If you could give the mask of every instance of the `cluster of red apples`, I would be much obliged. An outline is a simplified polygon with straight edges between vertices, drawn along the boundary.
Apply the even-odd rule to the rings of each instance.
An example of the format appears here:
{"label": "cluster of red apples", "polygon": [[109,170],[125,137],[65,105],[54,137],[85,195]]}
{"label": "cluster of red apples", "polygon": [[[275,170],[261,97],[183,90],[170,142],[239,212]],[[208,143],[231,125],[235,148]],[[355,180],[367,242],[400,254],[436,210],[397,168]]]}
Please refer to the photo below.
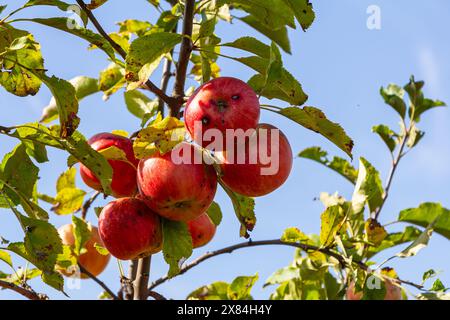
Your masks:
{"label": "cluster of red apples", "polygon": [[[192,158],[198,153],[202,154],[207,146],[184,142],[165,154],[157,154],[140,160],[136,159],[133,150],[133,141],[125,137],[107,133],[97,134],[88,141],[91,147],[98,151],[114,146],[124,151],[128,161],[108,160],[113,170],[111,188],[113,197],[118,198],[104,207],[99,217],[99,228],[92,228],[92,238],[102,245],[116,258],[126,260],[141,258],[161,251],[163,241],[162,218],[187,223],[194,248],[200,247],[210,242],[214,236],[216,227],[206,212],[214,199],[219,178],[231,190],[244,196],[255,197],[266,195],[278,188],[286,181],[291,171],[293,159],[292,151],[286,136],[273,126],[268,124],[259,124],[260,106],[257,95],[246,83],[238,79],[227,77],[212,80],[198,88],[187,102],[184,114],[185,126],[193,141],[198,141],[194,128],[195,122],[201,122],[203,132],[212,128],[217,129],[225,135],[225,130],[252,129],[257,137],[261,129],[268,129],[266,152],[271,154],[271,130],[277,130],[278,171],[272,175],[261,175],[261,168],[268,165],[262,162],[238,164],[227,160],[227,150],[210,150],[212,155],[221,158],[219,174],[214,166],[194,161],[178,164],[173,161],[172,153],[190,151]],[[90,255],[91,259],[79,260],[83,267],[95,275],[99,274],[107,264],[109,257],[101,256],[93,246],[87,246],[85,255]],[[86,167],[81,164],[80,173],[83,180],[89,187],[103,192],[99,179]],[[257,151],[257,145],[249,144],[245,149],[245,160]],[[70,236],[62,236],[64,242],[70,245]],[[248,138],[241,143],[248,143]]]}

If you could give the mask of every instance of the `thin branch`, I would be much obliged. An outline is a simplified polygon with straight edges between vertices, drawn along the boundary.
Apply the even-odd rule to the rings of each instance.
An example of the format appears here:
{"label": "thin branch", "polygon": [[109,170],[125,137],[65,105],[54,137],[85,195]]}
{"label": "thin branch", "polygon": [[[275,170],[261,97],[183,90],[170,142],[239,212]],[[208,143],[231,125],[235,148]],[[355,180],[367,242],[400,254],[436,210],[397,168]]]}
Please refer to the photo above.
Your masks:
{"label": "thin branch", "polygon": [[[94,15],[90,9],[86,5],[83,0],[76,0],[79,5],[89,18],[89,19],[93,24],[102,37],[106,39],[120,56],[125,60],[127,55],[126,51],[108,35]],[[168,96],[159,88],[155,84],[148,79],[144,86],[144,88],[149,90],[159,97],[161,99],[167,103],[174,104],[177,100],[173,98]]]}
{"label": "thin branch", "polygon": [[1,280],[0,281],[0,288],[8,289],[13,291],[31,300],[46,300],[49,298],[45,295],[41,294],[39,294],[30,289],[27,289],[14,284],[15,283],[11,283]]}
{"label": "thin branch", "polygon": [[119,300],[119,299],[105,283],[100,280],[95,276],[78,263],[78,267],[79,267],[81,272],[85,274],[100,286],[111,296],[113,300]]}
{"label": "thin branch", "polygon": [[125,300],[133,300],[134,294],[134,289],[133,282],[135,281],[137,273],[138,264],[139,260],[135,259],[136,260],[131,260],[129,266],[128,277],[121,280],[122,282],[122,289],[125,293],[125,297],[124,295]]}
{"label": "thin branch", "polygon": [[139,259],[137,270],[136,279],[134,283],[134,300],[146,300],[148,297],[148,292],[146,289],[148,285],[149,280],[149,276],[151,264],[151,256]]}
{"label": "thin branch", "polygon": [[81,8],[86,14],[97,30],[102,36],[102,37],[106,39],[120,56],[124,59],[125,59],[127,54],[126,54],[125,50],[108,35],[101,25],[92,12],[86,5],[83,0],[76,0],[79,5]]}
{"label": "thin branch", "polygon": [[[206,253],[190,263],[183,266],[177,276],[181,275],[203,262],[209,259],[223,254],[230,253],[240,249],[259,246],[274,245],[288,246],[298,248],[304,251],[309,252],[321,252],[338,260],[340,264],[344,266],[348,264],[342,256],[326,248],[320,248],[318,247],[300,243],[284,242],[278,239],[273,240],[251,241],[238,244],[227,247],[214,251]],[[170,279],[167,275],[158,279],[151,284],[148,289],[150,291]],[[362,269],[367,270],[368,266],[361,262],[357,261],[351,261]]]}
{"label": "thin branch", "polygon": [[174,87],[173,97],[177,100],[177,103],[170,105],[169,103],[170,115],[175,117],[179,117],[179,112],[182,104],[184,100],[184,92],[186,81],[187,70],[193,46],[191,38],[192,36],[195,4],[195,0],[186,0],[185,5],[183,24],[182,33],[183,37],[180,49],[180,52],[177,65],[176,75]]}
{"label": "thin branch", "polygon": [[149,291],[147,295],[155,300],[167,300],[164,296],[154,291]]}
{"label": "thin branch", "polygon": [[390,189],[392,185],[393,179],[394,177],[399,164],[403,156],[403,152],[406,146],[408,140],[409,134],[409,130],[405,130],[405,133],[400,144],[400,147],[397,154],[392,163],[392,167],[387,179],[384,196],[383,197],[381,205],[378,208],[375,213],[375,219],[377,220],[389,196]]}
{"label": "thin branch", "polygon": [[83,220],[85,219],[88,211],[92,205],[101,193],[102,192],[96,191],[93,196],[84,203],[82,207],[81,214]]}

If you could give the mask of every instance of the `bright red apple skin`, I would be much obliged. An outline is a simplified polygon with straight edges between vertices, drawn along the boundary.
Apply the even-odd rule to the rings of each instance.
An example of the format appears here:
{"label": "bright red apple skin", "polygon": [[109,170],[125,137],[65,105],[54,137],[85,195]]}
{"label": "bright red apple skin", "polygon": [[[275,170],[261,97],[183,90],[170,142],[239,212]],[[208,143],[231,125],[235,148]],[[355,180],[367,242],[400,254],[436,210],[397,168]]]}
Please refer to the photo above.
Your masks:
{"label": "bright red apple skin", "polygon": [[193,158],[195,153],[202,152],[191,144],[182,143],[173,150],[162,156],[158,154],[141,160],[138,166],[138,171],[137,175],[138,185],[141,196],[146,202],[149,207],[163,217],[171,220],[188,222],[198,217],[206,211],[212,203],[217,187],[217,174],[212,166],[201,163],[194,163],[194,158],[187,163],[177,164],[172,161],[172,153],[177,152],[178,148],[185,148],[189,149]]}
{"label": "bright red apple skin", "polygon": [[223,182],[233,191],[242,195],[250,197],[257,197],[266,195],[278,189],[289,178],[293,163],[293,155],[291,147],[287,138],[279,129],[269,124],[259,124],[255,132],[258,135],[261,129],[267,129],[267,154],[271,157],[271,142],[272,136],[271,129],[279,130],[279,164],[278,171],[273,175],[262,175],[260,169],[271,166],[262,164],[259,157],[256,163],[251,164],[249,160],[251,154],[257,154],[259,150],[259,135],[258,138],[258,144],[249,144],[249,139],[246,140],[245,163],[242,165],[231,159],[227,159],[227,152],[218,152],[217,157],[223,162],[221,165]]}
{"label": "bright red apple skin", "polygon": [[216,230],[216,225],[212,221],[208,215],[205,213],[193,220],[188,222],[188,226],[192,239],[193,244],[193,248],[201,247],[209,243],[213,238],[215,234]]}
{"label": "bright red apple skin", "polygon": [[[258,124],[260,115],[260,106],[258,98],[253,89],[244,82],[238,79],[230,77],[221,77],[212,80],[200,86],[188,100],[184,114],[186,128],[193,140],[205,147],[206,147],[212,142],[206,141],[200,143],[200,138],[194,129],[195,122],[202,122],[202,138],[205,131],[212,128],[220,130],[225,138],[226,129],[242,129],[245,131],[249,129],[255,129]],[[223,146],[225,149],[226,143],[224,138]]]}
{"label": "bright red apple skin", "polygon": [[[103,272],[107,265],[110,259],[110,255],[103,255],[99,253],[95,247],[96,243],[102,246],[104,245],[100,237],[98,232],[98,228],[92,226],[91,232],[91,236],[85,244],[84,247],[87,251],[78,257],[78,263],[94,276],[98,276]],[[75,243],[75,238],[73,232],[73,224],[67,224],[62,226],[58,229],[58,233],[64,245],[73,246]],[[57,266],[57,268],[60,272],[66,276],[71,277],[73,274],[68,270],[61,268]],[[80,275],[81,279],[87,279],[90,277],[82,272]]]}
{"label": "bright red apple skin", "polygon": [[[386,293],[384,299],[385,300],[402,300],[402,292],[401,288],[394,284],[393,284],[391,280],[386,279],[385,284]],[[349,286],[346,293],[346,299],[349,300],[360,300],[364,297],[362,292],[355,293],[354,282],[352,282]]]}
{"label": "bright red apple skin", "polygon": [[[111,186],[112,194],[115,198],[127,197],[134,196],[137,192],[136,173],[136,169],[138,162],[134,155],[133,144],[131,140],[125,137],[109,133],[99,133],[91,138],[88,142],[94,150],[99,151],[114,146],[124,151],[130,163],[117,160],[108,160],[113,170],[113,174]],[[101,183],[94,173],[82,164],[80,166],[80,174],[84,182],[93,189],[98,191],[102,191]]]}
{"label": "bright red apple skin", "polygon": [[99,233],[104,245],[113,256],[122,260],[130,260],[147,256],[154,254],[160,251],[162,247],[162,231],[161,222],[159,216],[150,209],[143,201],[136,198],[123,198],[113,201],[104,207],[99,217]]}

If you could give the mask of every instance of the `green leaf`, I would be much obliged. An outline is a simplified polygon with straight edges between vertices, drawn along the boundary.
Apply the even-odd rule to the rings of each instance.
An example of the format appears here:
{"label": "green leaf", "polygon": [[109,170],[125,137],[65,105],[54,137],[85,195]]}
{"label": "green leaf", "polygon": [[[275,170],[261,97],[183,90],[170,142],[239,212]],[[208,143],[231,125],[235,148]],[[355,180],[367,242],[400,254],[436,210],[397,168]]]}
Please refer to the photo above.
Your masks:
{"label": "green leaf", "polygon": [[420,103],[415,105],[414,114],[414,120],[418,122],[420,121],[420,116],[427,111],[434,108],[439,107],[445,107],[446,103],[442,101],[438,100],[433,100],[425,98],[424,99],[420,101]]}
{"label": "green leaf", "polygon": [[327,297],[328,300],[340,300],[341,285],[337,280],[330,272],[326,272],[325,274],[324,281]]}
{"label": "green leaf", "polygon": [[380,136],[380,137],[384,142],[390,151],[393,152],[395,149],[397,145],[397,141],[398,135],[387,126],[385,125],[377,125],[372,128],[372,131]]}
{"label": "green leaf", "polygon": [[266,287],[270,285],[280,284],[287,281],[300,277],[299,269],[296,267],[292,266],[288,266],[278,270],[271,275],[266,281],[263,287]]}
{"label": "green leaf", "polygon": [[104,256],[106,256],[110,254],[108,250],[104,247],[101,245],[97,243],[95,243],[94,246],[98,253]]}
{"label": "green leaf", "polygon": [[76,188],[75,180],[76,174],[76,170],[75,168],[71,168],[67,170],[67,171],[60,175],[57,181],[56,188],[57,192],[59,192],[67,188],[71,189],[72,188]]}
{"label": "green leaf", "polygon": [[174,117],[167,117],[163,119],[159,114],[156,120],[147,127],[140,131],[133,145],[135,156],[139,159],[155,154],[158,151],[163,154],[167,153],[184,140],[185,130],[184,122]]}
{"label": "green leaf", "polygon": [[292,120],[306,128],[322,135],[329,140],[345,152],[351,157],[354,143],[352,139],[348,136],[342,127],[338,124],[334,123],[327,119],[325,115],[321,110],[314,107],[306,107],[302,108],[294,107],[289,107],[278,111],[278,113]]}
{"label": "green leaf", "polygon": [[255,213],[255,199],[243,196],[234,192],[221,182],[220,183],[221,185],[231,199],[236,216],[241,224],[240,231],[240,236],[242,237],[249,238],[250,236],[248,232],[253,230],[257,220]]}
{"label": "green leaf", "polygon": [[400,232],[388,234],[386,238],[382,241],[380,245],[376,247],[370,246],[366,255],[368,259],[372,258],[373,256],[382,251],[402,244],[414,241],[419,237],[422,232],[418,229],[411,226],[407,226],[402,233]]}
{"label": "green leaf", "polygon": [[305,234],[297,228],[293,227],[292,227],[285,230],[281,238],[281,241],[290,243],[301,242],[309,242],[310,238]]}
{"label": "green leaf", "polygon": [[110,96],[122,88],[123,88],[126,82],[125,77],[125,69],[122,67],[112,62],[106,69],[100,72],[99,78],[98,83],[99,81],[99,89],[104,92],[103,100],[108,100]]}
{"label": "green leaf", "polygon": [[92,45],[101,49],[114,61],[115,59],[115,55],[114,50],[110,43],[100,35],[95,33],[94,32],[79,25],[74,19],[68,18],[58,17],[53,18],[48,18],[44,19],[40,18],[26,19],[21,19],[21,21],[30,21],[51,27],[52,27],[79,37],[87,41]]}
{"label": "green leaf", "polygon": [[[73,86],[75,90],[75,94],[78,101],[79,102],[86,97],[95,93],[99,92],[99,87],[98,80],[96,79],[83,76],[79,76],[70,80],[69,83]],[[58,115],[58,107],[57,102],[53,96],[49,103],[43,110],[42,115],[40,121],[42,123],[47,123],[53,121]]]}
{"label": "green leaf", "polygon": [[410,128],[409,136],[408,137],[407,146],[408,148],[412,148],[416,146],[422,139],[425,135],[425,132],[419,130],[414,122],[413,122]]}
{"label": "green leaf", "polygon": [[375,212],[381,205],[383,201],[384,192],[379,175],[379,173],[365,158],[360,158],[359,174],[353,195],[352,200],[353,211],[357,213],[362,211],[366,203],[368,204],[370,212]]}
{"label": "green leaf", "polygon": [[13,267],[12,259],[11,258],[10,254],[5,251],[1,250],[0,251],[0,260],[4,262],[10,266]]}
{"label": "green leaf", "polygon": [[0,187],[12,201],[16,205],[23,203],[23,200],[30,201],[33,197],[33,190],[37,181],[39,170],[33,163],[26,152],[26,148],[23,144],[19,144],[14,150],[4,156],[2,163],[0,165]]}
{"label": "green leaf", "polygon": [[401,252],[396,255],[397,256],[401,258],[405,258],[415,256],[419,251],[428,246],[429,241],[432,235],[434,226],[437,220],[437,218],[432,222],[427,227],[419,236],[415,241]]}
{"label": "green leaf", "polygon": [[233,59],[261,73],[252,77],[247,83],[259,94],[269,99],[279,99],[287,102],[293,105],[303,105],[309,97],[304,92],[300,83],[283,67],[279,72],[278,77],[271,82],[267,82],[267,72],[271,63],[270,59],[267,59],[256,56],[251,56],[249,57],[235,58]]}
{"label": "green leaf", "polygon": [[126,61],[126,78],[128,82],[136,82],[146,80],[141,78],[139,74],[144,67],[150,65],[172,50],[174,46],[181,42],[182,36],[176,33],[164,32],[155,33],[140,37],[132,42]]}
{"label": "green leaf", "polygon": [[346,213],[343,206],[337,205],[329,207],[322,213],[321,218],[321,223],[320,242],[322,247],[326,247],[330,245],[335,242],[335,237],[340,231],[343,227],[346,217]]}
{"label": "green leaf", "polygon": [[162,225],[163,227],[163,255],[165,260],[170,266],[168,274],[169,277],[173,277],[179,273],[181,263],[192,255],[192,239],[188,230],[187,224],[183,222],[179,222],[163,219]]}
{"label": "green leaf", "polygon": [[408,222],[420,226],[425,227],[429,226],[432,222],[436,220],[433,230],[450,240],[450,210],[443,208],[441,204],[437,203],[423,203],[417,208],[407,209],[400,212],[398,219],[399,221]]}
{"label": "green leaf", "polygon": [[90,2],[91,3],[87,4],[88,9],[92,10],[96,9],[106,3],[109,0],[90,0]]}
{"label": "green leaf", "polygon": [[54,98],[56,103],[60,121],[60,137],[65,139],[73,134],[78,127],[80,120],[77,115],[78,111],[78,102],[75,89],[73,85],[65,80],[54,77],[49,77],[42,73],[39,76],[42,81],[50,90]]}
{"label": "green leaf", "polygon": [[91,237],[91,233],[90,226],[83,220],[73,215],[72,217],[73,233],[75,241],[74,244],[74,253],[78,256],[84,253],[84,247],[87,242]]}
{"label": "green leaf", "polygon": [[54,200],[55,202],[52,210],[58,214],[63,215],[69,214],[73,213],[77,211],[82,207],[84,199],[86,192],[77,188],[75,184],[76,168],[70,168],[65,173],[61,174],[57,181],[56,190],[57,188],[57,194]]}
{"label": "green leaf", "polygon": [[16,271],[7,277],[9,278],[5,279],[5,280],[11,283],[13,283],[17,285],[22,285],[25,280],[25,282],[27,281],[35,278],[39,276],[41,276],[42,272],[38,269],[35,268],[31,269],[19,268],[15,270]]}
{"label": "green leaf", "polygon": [[246,36],[238,39],[232,42],[225,43],[220,45],[223,46],[230,47],[247,51],[265,59],[270,59],[271,47],[252,37]]}
{"label": "green leaf", "polygon": [[152,100],[140,91],[138,89],[124,92],[125,102],[130,113],[137,117],[141,119],[147,114],[153,117],[157,113],[158,109],[158,100]]}
{"label": "green leaf", "polygon": [[235,278],[228,288],[228,298],[231,300],[250,300],[251,298],[250,293],[252,288],[256,282],[259,278],[258,273],[253,276],[242,276]]}
{"label": "green leaf", "polygon": [[315,19],[315,15],[312,4],[307,0],[283,0],[291,9],[294,13],[297,20],[301,26],[304,31],[311,26]]}
{"label": "green leaf", "polygon": [[0,15],[2,13],[7,6],[8,5],[0,5]]}
{"label": "green leaf", "polygon": [[301,151],[298,155],[298,157],[312,160],[324,165],[329,168],[336,172],[345,178],[352,183],[355,184],[358,176],[358,171],[346,160],[342,158],[334,156],[332,160],[329,160],[327,152],[323,150],[319,147],[311,147]]}
{"label": "green leaf", "polygon": [[302,284],[300,279],[296,278],[293,279],[285,282],[284,282],[278,287],[275,293],[274,293],[270,296],[270,300],[302,300]]}
{"label": "green leaf", "polygon": [[245,17],[239,18],[244,22],[279,45],[284,51],[290,54],[291,52],[291,48],[288,35],[287,29],[286,27],[282,27],[278,29],[273,29],[260,22],[258,19],[251,15]]}
{"label": "green leaf", "polygon": [[384,100],[386,104],[390,105],[404,120],[405,117],[407,108],[405,103],[404,100],[405,91],[400,87],[394,84],[390,84],[387,88],[383,88],[383,86],[380,90],[380,93]]}
{"label": "green leaf", "polygon": [[376,282],[371,280],[376,275],[372,275],[369,277],[367,277],[365,285],[364,284],[363,295],[362,300],[384,300],[386,293],[386,287],[384,281],[380,278],[378,282],[377,280],[377,284],[379,283],[379,287],[378,285],[373,285],[375,284],[371,282]]}
{"label": "green leaf", "polygon": [[428,270],[423,274],[422,281],[423,279],[422,284],[423,284],[428,280],[436,276],[437,276],[437,274],[435,270],[431,269]]}
{"label": "green leaf", "polygon": [[50,271],[46,272],[44,271],[41,276],[41,278],[43,282],[57,290],[60,291],[64,293],[64,280],[62,276],[59,272]]}
{"label": "green leaf", "polygon": [[65,215],[74,213],[81,209],[86,193],[85,191],[77,188],[67,188],[60,191],[57,195],[55,199],[56,204],[52,207],[52,211],[60,215]]}
{"label": "green leaf", "polygon": [[225,282],[216,282],[209,285],[203,286],[190,293],[187,298],[189,300],[228,300],[228,292],[229,284]]}
{"label": "green leaf", "polygon": [[65,150],[66,150],[74,157],[92,171],[95,175],[100,180],[102,187],[104,194],[111,194],[112,169],[110,165],[107,160],[99,153],[90,147],[90,146],[86,140],[79,132],[75,132],[72,136],[67,139],[67,141],[62,141]]}
{"label": "green leaf", "polygon": [[377,220],[370,218],[366,221],[365,226],[365,230],[367,238],[367,240],[371,243],[377,248],[388,235],[385,229]]}
{"label": "green leaf", "polygon": [[218,0],[216,6],[216,7],[220,7],[225,4],[231,5],[235,8],[241,9],[247,12],[255,19],[256,19],[268,29],[279,29],[287,25],[295,29],[294,14],[288,5],[282,1],[276,0]]}
{"label": "green leaf", "polygon": [[207,213],[212,222],[217,226],[220,225],[220,224],[222,220],[222,212],[220,207],[219,204],[213,201],[207,211]]}
{"label": "green leaf", "polygon": [[436,279],[431,288],[430,287],[430,291],[433,291],[437,292],[442,291],[442,292],[446,291],[446,288],[440,279]]}
{"label": "green leaf", "polygon": [[52,126],[50,129],[42,125],[34,123],[18,126],[17,131],[12,135],[21,140],[26,140],[38,142],[46,145],[67,151],[70,155],[71,165],[78,161],[82,163],[92,171],[101,182],[104,193],[111,194],[110,186],[112,179],[112,169],[107,160],[90,146],[83,135],[77,131],[72,136],[62,140],[57,133],[60,131],[59,126]]}
{"label": "green leaf", "polygon": [[[79,15],[82,20],[84,24],[84,26],[86,26],[88,22],[88,17],[84,11],[76,5],[72,4],[69,4],[62,1],[54,0],[29,0],[24,6],[24,7],[37,6],[55,6],[64,12],[68,12],[72,10],[75,13]],[[75,5],[79,9],[77,10],[73,10]]]}
{"label": "green leaf", "polygon": [[8,250],[15,253],[29,261],[45,273],[52,273],[55,266],[58,254],[62,253],[62,243],[57,231],[54,226],[47,222],[40,220],[29,218],[18,213],[16,213],[19,220],[25,233],[24,243],[12,243],[8,246]]}
{"label": "green leaf", "polygon": [[450,294],[448,293],[439,292],[437,293],[422,293],[417,296],[417,299],[420,300],[450,300]]}
{"label": "green leaf", "polygon": [[2,71],[0,74],[0,84],[9,92],[21,97],[31,95],[35,95],[39,90],[41,86],[41,82],[35,72],[44,70],[44,64],[39,44],[34,40],[33,36],[26,31],[13,28],[7,24],[3,24],[0,30],[0,52],[6,52],[0,56],[0,68]]}

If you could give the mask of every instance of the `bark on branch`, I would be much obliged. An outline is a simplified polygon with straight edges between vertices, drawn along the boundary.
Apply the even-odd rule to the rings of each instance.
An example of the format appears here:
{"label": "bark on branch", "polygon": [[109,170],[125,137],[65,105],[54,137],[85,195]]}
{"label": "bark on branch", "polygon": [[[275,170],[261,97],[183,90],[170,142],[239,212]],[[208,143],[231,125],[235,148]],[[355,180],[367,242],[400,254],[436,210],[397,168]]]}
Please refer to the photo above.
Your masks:
{"label": "bark on branch", "polygon": [[[341,265],[345,266],[348,264],[342,256],[337,253],[330,250],[330,249],[313,246],[300,243],[296,243],[284,242],[278,239],[273,240],[251,241],[238,244],[227,247],[214,251],[206,253],[190,263],[182,267],[179,274],[177,276],[181,275],[203,262],[209,259],[223,254],[230,253],[240,249],[254,247],[258,246],[277,245],[295,247],[307,252],[321,252],[328,256],[332,257],[339,261]],[[148,290],[150,293],[153,289],[171,279],[167,276],[162,277],[155,281],[149,286]],[[352,262],[364,270],[368,270],[368,266],[361,262],[357,261]]]}

